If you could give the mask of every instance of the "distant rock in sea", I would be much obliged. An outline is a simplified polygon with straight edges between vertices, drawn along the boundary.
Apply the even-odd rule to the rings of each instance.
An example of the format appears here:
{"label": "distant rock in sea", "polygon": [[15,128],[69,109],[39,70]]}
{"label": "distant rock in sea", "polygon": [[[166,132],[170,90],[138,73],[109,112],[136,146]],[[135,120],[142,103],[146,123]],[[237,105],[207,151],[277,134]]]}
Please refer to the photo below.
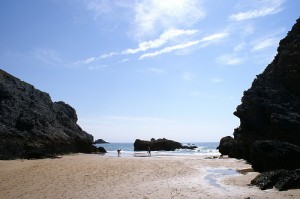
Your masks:
{"label": "distant rock in sea", "polygon": [[102,139],[98,139],[94,141],[93,144],[107,144],[110,142],[106,142],[106,141]]}
{"label": "distant rock in sea", "polygon": [[160,150],[169,151],[173,151],[177,149],[191,149],[198,148],[195,146],[184,146],[180,143],[172,140],[165,139],[165,138],[156,140],[153,138],[149,141],[137,139],[136,139],[134,143],[134,151],[144,151],[148,150],[148,146],[150,146],[150,149],[154,151],[162,151]]}
{"label": "distant rock in sea", "polygon": [[219,150],[221,154],[236,158],[242,158],[251,163],[253,168],[257,171],[267,171],[279,169],[295,169],[300,168],[300,69],[300,17],[286,37],[280,41],[277,54],[274,59],[267,67],[263,73],[257,76],[249,90],[245,91],[242,99],[242,103],[233,114],[240,118],[240,126],[234,130],[234,139],[222,138],[220,143]]}
{"label": "distant rock in sea", "polygon": [[52,102],[49,94],[36,89],[31,85],[18,79],[2,70],[0,70],[0,159],[31,158],[38,158],[51,157],[57,154],[69,153],[74,152],[90,153],[96,148],[92,145],[93,141],[93,136],[83,131],[77,123],[77,115],[75,109],[63,102]]}

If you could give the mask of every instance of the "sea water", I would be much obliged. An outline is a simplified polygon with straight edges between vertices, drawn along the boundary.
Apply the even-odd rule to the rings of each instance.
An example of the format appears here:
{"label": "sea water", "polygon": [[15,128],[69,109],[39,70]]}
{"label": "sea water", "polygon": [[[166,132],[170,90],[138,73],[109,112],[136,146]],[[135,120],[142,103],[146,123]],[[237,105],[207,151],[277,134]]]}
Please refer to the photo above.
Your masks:
{"label": "sea water", "polygon": [[[219,142],[192,142],[188,143],[183,143],[184,146],[194,146],[198,147],[192,150],[190,149],[178,149],[174,151],[151,151],[151,155],[154,156],[167,156],[198,155],[220,155],[219,151],[216,149],[219,144]],[[108,143],[104,144],[95,144],[96,147],[104,147],[107,152],[106,155],[111,156],[117,156],[117,150],[120,149],[121,151],[121,156],[146,156],[148,155],[146,151],[139,151],[135,152],[134,149],[134,144],[132,143]]]}

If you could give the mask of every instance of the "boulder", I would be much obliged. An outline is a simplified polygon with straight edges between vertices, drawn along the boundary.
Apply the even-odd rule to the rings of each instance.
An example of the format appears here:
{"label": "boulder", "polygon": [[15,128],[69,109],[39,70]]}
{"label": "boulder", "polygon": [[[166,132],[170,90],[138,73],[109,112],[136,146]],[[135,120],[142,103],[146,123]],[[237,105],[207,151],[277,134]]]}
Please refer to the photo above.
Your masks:
{"label": "boulder", "polygon": [[300,169],[292,170],[288,170],[280,169],[282,170],[277,170],[265,172],[260,174],[254,178],[251,182],[251,186],[252,185],[258,186],[261,190],[270,189],[274,187],[280,191],[283,191],[294,188],[299,188],[300,184]]}
{"label": "boulder", "polygon": [[230,136],[226,136],[221,139],[220,142],[219,146],[217,148],[221,154],[223,157],[223,155],[227,155],[232,158],[236,158],[238,159],[242,157],[242,154],[240,145],[235,139]]}
{"label": "boulder", "polygon": [[93,136],[83,131],[77,123],[77,115],[75,109],[63,102],[53,102],[48,94],[36,89],[31,85],[18,79],[2,70],[0,70],[0,159],[29,158],[42,158],[64,153],[77,152],[89,153],[96,149],[92,144],[93,140]]}
{"label": "boulder", "polygon": [[169,151],[174,151],[174,150],[183,148],[182,144],[178,142],[172,140],[164,139],[166,138],[154,140],[152,137],[151,141],[147,141],[138,139],[135,140],[134,145],[134,151],[144,151],[148,150],[149,145],[150,147],[150,149],[154,151],[162,151],[160,150]]}
{"label": "boulder", "polygon": [[300,168],[300,147],[296,145],[290,143],[273,140],[265,140],[263,141],[255,141],[251,146],[251,161],[253,169],[257,171],[261,171],[261,172],[265,171],[281,169],[288,169],[290,170]]}
{"label": "boulder", "polygon": [[107,152],[104,147],[98,147],[97,150],[98,153],[107,153]]}

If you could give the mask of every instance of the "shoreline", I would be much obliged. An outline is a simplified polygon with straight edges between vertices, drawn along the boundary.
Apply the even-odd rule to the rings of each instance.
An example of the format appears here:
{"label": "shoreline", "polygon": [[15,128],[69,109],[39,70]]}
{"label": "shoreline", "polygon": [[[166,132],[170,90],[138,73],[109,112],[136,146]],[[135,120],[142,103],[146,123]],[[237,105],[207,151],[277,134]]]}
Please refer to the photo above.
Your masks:
{"label": "shoreline", "polygon": [[[256,187],[248,186],[249,182],[259,173],[255,172],[251,172],[251,165],[247,164],[242,160],[238,160],[229,158],[219,159],[209,159],[210,156],[184,156],[136,157],[117,157],[94,154],[73,154],[69,155],[65,155],[58,159],[24,160],[23,159],[4,161],[0,160],[0,195],[4,198],[140,198],[144,199],[157,198],[267,198],[300,198],[300,189],[294,189],[280,192],[274,189],[263,191]],[[249,171],[242,174],[236,170]]]}

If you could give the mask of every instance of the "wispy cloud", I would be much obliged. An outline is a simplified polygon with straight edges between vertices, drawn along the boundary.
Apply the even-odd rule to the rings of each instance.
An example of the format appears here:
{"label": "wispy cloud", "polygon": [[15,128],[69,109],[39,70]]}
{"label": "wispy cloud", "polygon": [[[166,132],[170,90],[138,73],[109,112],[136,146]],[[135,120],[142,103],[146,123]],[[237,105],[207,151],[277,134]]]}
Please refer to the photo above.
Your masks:
{"label": "wispy cloud", "polygon": [[126,58],[124,59],[122,59],[122,60],[117,63],[119,64],[124,63],[130,61],[130,59]]}
{"label": "wispy cloud", "polygon": [[45,48],[37,48],[31,51],[31,55],[36,59],[45,63],[52,65],[56,65],[63,64],[63,62],[58,53],[56,50]]}
{"label": "wispy cloud", "polygon": [[217,62],[221,64],[228,65],[236,65],[240,64],[244,62],[244,58],[236,56],[237,55],[231,54],[225,54],[223,55],[222,55],[217,58]]}
{"label": "wispy cloud", "polygon": [[89,64],[95,61],[96,59],[96,57],[89,57],[91,58],[87,58],[87,59],[75,62],[73,63],[76,64]]}
{"label": "wispy cloud", "polygon": [[87,58],[86,59],[74,62],[73,64],[77,65],[78,64],[90,64],[96,61],[112,57],[113,56],[120,54],[121,53],[115,52],[111,52],[109,53],[105,53],[97,57],[93,57]]}
{"label": "wispy cloud", "polygon": [[172,29],[167,31],[160,35],[158,39],[147,41],[140,43],[137,48],[132,49],[130,48],[123,51],[122,54],[134,54],[136,53],[145,51],[149,49],[157,48],[165,44],[169,41],[177,37],[184,35],[192,35],[196,33],[198,31],[196,30],[188,30],[176,29]]}
{"label": "wispy cloud", "polygon": [[172,28],[180,26],[183,27],[187,27],[195,23],[204,18],[206,14],[201,4],[201,0],[163,0],[165,1],[157,0],[142,0],[137,3],[134,8],[135,12],[135,24],[136,28],[135,33],[136,37],[142,37],[145,35],[150,35],[154,33],[158,30],[164,29],[163,30]]}
{"label": "wispy cloud", "polygon": [[116,52],[109,52],[111,53],[107,53],[103,54],[97,58],[95,59],[99,59],[97,60],[102,59],[103,59],[111,57],[115,55],[118,55],[120,53]]}
{"label": "wispy cloud", "polygon": [[214,83],[218,83],[223,82],[223,79],[217,78],[212,78],[211,77],[210,82]]}
{"label": "wispy cloud", "polygon": [[103,69],[109,67],[108,65],[102,64],[104,65],[94,66],[89,66],[88,68],[91,70],[98,70]]}
{"label": "wispy cloud", "polygon": [[146,53],[140,56],[139,59],[143,59],[149,57],[153,57],[163,54],[169,53],[176,50],[183,49],[193,46],[200,43],[200,41],[198,40],[194,41],[190,41],[186,43],[181,44],[173,46],[170,46],[165,48],[161,50],[156,51],[151,53]]}
{"label": "wispy cloud", "polygon": [[[119,55],[123,54],[124,55],[135,54],[137,53],[146,51],[150,49],[158,48],[162,46],[168,42],[174,39],[178,39],[178,37],[183,36],[189,36],[194,34],[197,33],[197,30],[190,30],[176,29],[173,29],[166,31],[160,35],[157,39],[146,41],[140,43],[137,48],[129,48],[124,50],[120,52],[113,52],[105,53],[97,57],[92,57],[82,60],[73,63],[76,64],[89,64],[99,60],[110,58],[110,57]],[[178,46],[176,47],[172,47],[175,48],[184,48],[184,46]],[[176,49],[174,49],[167,49],[172,51]]]}
{"label": "wispy cloud", "polygon": [[98,17],[103,14],[107,14],[107,13],[111,12],[111,8],[110,1],[96,0],[82,0],[83,3],[86,9],[92,12],[93,12],[94,21],[95,19],[96,21]]}
{"label": "wispy cloud", "polygon": [[229,35],[226,33],[216,33],[218,34],[213,34],[205,37],[199,40],[190,41],[185,43],[180,44],[172,46],[169,46],[157,51],[149,53],[146,53],[140,56],[139,59],[143,59],[149,57],[154,57],[163,54],[169,53],[176,50],[185,49],[196,45],[200,43],[207,42],[208,45],[208,42],[216,41],[226,37]]}
{"label": "wispy cloud", "polygon": [[213,34],[205,37],[200,40],[200,42],[201,42],[216,41],[220,39],[222,39],[228,36],[228,33],[215,33],[217,34]]}
{"label": "wispy cloud", "polygon": [[157,74],[162,74],[166,73],[166,71],[162,69],[151,67],[149,68],[147,68],[147,70],[153,72]]}
{"label": "wispy cloud", "polygon": [[234,21],[240,21],[247,20],[255,18],[262,17],[275,14],[279,12],[283,9],[282,6],[285,0],[269,0],[265,1],[259,3],[258,1],[257,6],[259,8],[243,12],[235,13],[237,14],[232,14],[229,18],[229,20]]}
{"label": "wispy cloud", "polygon": [[244,48],[245,50],[246,44],[245,42],[242,42],[240,43],[234,47],[234,52],[238,52],[243,50]]}
{"label": "wispy cloud", "polygon": [[277,46],[279,43],[279,39],[277,38],[268,38],[266,39],[257,41],[253,46],[252,50],[255,51],[261,50],[272,46]]}

